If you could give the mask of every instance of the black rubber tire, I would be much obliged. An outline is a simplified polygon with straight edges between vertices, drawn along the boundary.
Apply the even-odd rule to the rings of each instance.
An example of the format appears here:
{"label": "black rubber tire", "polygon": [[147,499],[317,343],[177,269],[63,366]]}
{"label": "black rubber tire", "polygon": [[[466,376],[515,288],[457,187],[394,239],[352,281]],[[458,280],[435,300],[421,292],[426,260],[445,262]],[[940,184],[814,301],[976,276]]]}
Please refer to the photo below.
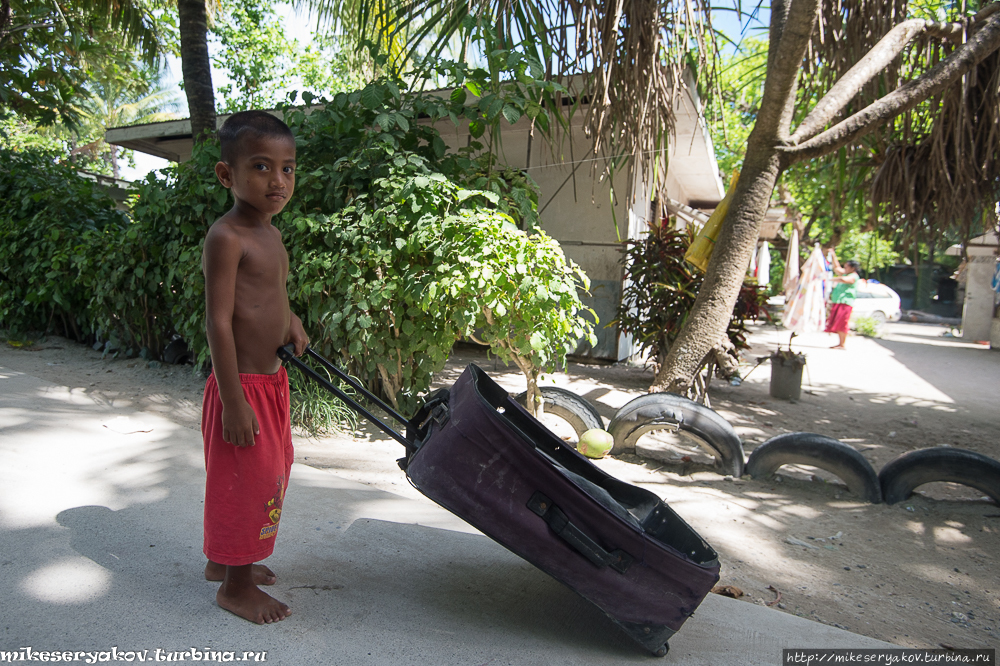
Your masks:
{"label": "black rubber tire", "polygon": [[614,438],[613,454],[634,452],[637,440],[645,433],[670,427],[671,422],[679,422],[679,428],[692,436],[709,453],[715,458],[715,466],[720,473],[738,478],[744,473],[744,453],[741,440],[731,425],[721,416],[710,408],[678,395],[667,393],[652,393],[635,398],[618,410],[608,427],[608,431]]}
{"label": "black rubber tire", "polygon": [[779,435],[768,440],[756,448],[749,457],[746,467],[747,474],[756,479],[767,479],[784,464],[803,464],[813,466],[833,473],[843,481],[851,492],[862,497],[867,501],[878,504],[883,500],[878,477],[868,460],[853,448],[835,439],[814,433],[797,432]]}
{"label": "black rubber tire", "polygon": [[907,499],[918,486],[931,482],[953,482],[974,488],[989,496],[995,503],[1000,504],[1000,462],[987,456],[972,451],[947,447],[937,447],[904,453],[886,464],[878,475],[884,500],[888,505]]}
{"label": "black rubber tire", "polygon": [[669,643],[665,643],[662,647],[652,653],[654,657],[666,657],[669,651]]}
{"label": "black rubber tire", "polygon": [[163,354],[163,361],[169,364],[183,364],[193,361],[193,355],[189,350],[185,341],[180,338],[176,338],[169,343],[165,348]]}
{"label": "black rubber tire", "polygon": [[[578,440],[586,430],[594,429],[604,429],[604,424],[602,418],[594,406],[585,398],[567,389],[546,386],[540,388],[543,398],[543,411],[563,419],[569,423],[576,433]],[[521,406],[526,406],[526,392],[522,392],[514,398]]]}

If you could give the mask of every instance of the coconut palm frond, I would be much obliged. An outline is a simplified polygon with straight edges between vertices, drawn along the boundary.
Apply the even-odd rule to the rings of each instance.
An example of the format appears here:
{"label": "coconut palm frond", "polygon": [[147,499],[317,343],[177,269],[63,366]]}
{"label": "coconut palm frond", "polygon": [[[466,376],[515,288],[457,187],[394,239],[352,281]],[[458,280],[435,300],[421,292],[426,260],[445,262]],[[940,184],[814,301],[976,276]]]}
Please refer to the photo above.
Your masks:
{"label": "coconut palm frond", "polygon": [[111,33],[120,36],[126,46],[136,49],[139,55],[149,64],[153,64],[159,55],[160,36],[155,18],[149,5],[145,0],[69,0],[55,3],[63,17],[67,13],[79,13],[93,21],[106,22]]}
{"label": "coconut palm frond", "polygon": [[114,108],[116,119],[116,126],[151,123],[175,119],[179,116],[175,111],[178,106],[178,97],[176,91],[172,89],[158,89],[132,102],[123,101]]}
{"label": "coconut palm frond", "polygon": [[81,120],[79,131],[82,136],[100,136],[98,143],[103,143],[103,134],[108,128],[177,119],[178,97],[176,90],[159,87],[149,90],[136,89],[130,83],[112,78],[108,80],[98,80],[91,84],[90,94],[74,107],[74,111]]}
{"label": "coconut palm frond", "polygon": [[[431,3],[395,2],[391,0],[301,0],[296,6],[307,11],[317,19],[317,29],[324,28],[328,33],[342,35],[351,46],[344,51],[353,59],[352,66],[363,70],[367,64],[368,45],[373,45],[378,53],[387,57],[390,71],[400,72],[406,60],[406,48],[409,42],[412,20],[406,20],[414,10],[420,12],[424,9],[415,5]],[[427,16],[436,22],[441,18]]]}

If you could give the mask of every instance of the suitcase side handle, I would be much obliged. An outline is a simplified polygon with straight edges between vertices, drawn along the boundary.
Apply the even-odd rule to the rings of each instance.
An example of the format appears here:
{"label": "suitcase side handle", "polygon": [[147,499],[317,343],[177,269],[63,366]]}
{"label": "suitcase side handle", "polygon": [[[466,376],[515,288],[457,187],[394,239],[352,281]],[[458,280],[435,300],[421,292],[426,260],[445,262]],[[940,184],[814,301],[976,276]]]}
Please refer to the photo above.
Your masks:
{"label": "suitcase side handle", "polygon": [[632,563],[634,558],[620,549],[608,552],[570,521],[567,515],[547,497],[540,492],[535,492],[527,504],[528,508],[543,519],[553,532],[579,553],[585,557],[593,564],[599,568],[610,566],[620,573],[624,574]]}
{"label": "suitcase side handle", "polygon": [[[414,445],[401,434],[377,417],[355,400],[321,376],[312,368],[294,355],[294,345],[289,344],[278,349],[277,354],[281,360],[293,365],[324,388],[332,393],[354,411],[371,422],[388,435],[396,440],[404,446],[409,454],[414,451]],[[305,353],[312,357],[317,359],[335,375],[384,410],[396,420],[410,427],[410,422],[374,395],[313,350],[307,346]]]}

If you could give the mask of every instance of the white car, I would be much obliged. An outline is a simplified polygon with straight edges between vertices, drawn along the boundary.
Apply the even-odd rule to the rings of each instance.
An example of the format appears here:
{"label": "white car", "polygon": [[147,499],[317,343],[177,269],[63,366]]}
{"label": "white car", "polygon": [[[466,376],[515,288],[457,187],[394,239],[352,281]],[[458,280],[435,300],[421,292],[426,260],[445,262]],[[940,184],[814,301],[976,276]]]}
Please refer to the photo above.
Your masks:
{"label": "white car", "polygon": [[853,320],[859,317],[871,317],[881,324],[887,321],[897,321],[901,318],[900,296],[891,288],[874,280],[858,280],[857,293],[852,312],[851,319]]}

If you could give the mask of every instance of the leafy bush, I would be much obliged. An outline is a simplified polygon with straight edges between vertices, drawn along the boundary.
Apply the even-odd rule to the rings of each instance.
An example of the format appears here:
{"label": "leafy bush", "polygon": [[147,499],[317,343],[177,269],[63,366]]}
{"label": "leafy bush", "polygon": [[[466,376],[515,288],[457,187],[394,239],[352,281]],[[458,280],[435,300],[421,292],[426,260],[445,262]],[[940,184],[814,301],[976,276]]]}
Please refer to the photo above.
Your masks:
{"label": "leafy bush", "polygon": [[128,221],[125,215],[115,209],[115,202],[94,183],[79,176],[72,168],[57,163],[55,154],[44,150],[30,149],[19,151],[0,149],[0,281],[0,327],[7,329],[8,336],[16,338],[32,331],[59,331],[67,337],[83,341],[92,333],[92,323],[87,311],[93,288],[99,285],[93,255],[97,248],[113,243]]}
{"label": "leafy bush", "polygon": [[598,323],[596,313],[582,304],[578,290],[589,290],[589,280],[580,268],[566,258],[557,242],[541,232],[529,234],[516,230],[508,219],[493,215],[490,219],[481,219],[468,238],[462,264],[467,272],[459,278],[479,305],[476,326],[480,340],[505,361],[513,361],[527,378],[528,410],[539,416],[542,410],[542,397],[537,383],[541,372],[565,367],[566,355],[574,350],[581,338],[597,345],[593,327]]}
{"label": "leafy bush", "polygon": [[157,358],[174,333],[180,333],[198,354],[199,364],[208,359],[204,331],[204,291],[200,265],[201,247],[208,225],[229,209],[229,195],[213,175],[219,147],[210,143],[197,147],[192,161],[165,169],[163,177],[152,174],[138,186],[132,217],[115,209],[115,202],[91,181],[79,176],[74,169],[55,163],[54,156],[40,150],[0,151],[0,197],[6,203],[0,212],[0,324],[15,334],[20,331],[58,332],[80,341],[96,338],[110,342],[110,348],[138,352],[145,348],[144,357]]}
{"label": "leafy bush", "polygon": [[[439,275],[448,272],[455,256],[450,239],[457,217],[449,214],[456,201],[448,197],[450,183],[440,174],[409,175],[405,171],[376,181],[371,191],[356,196],[352,204],[334,216],[314,215],[295,218],[288,243],[296,269],[289,281],[289,294],[320,352],[340,359],[342,366],[377,390],[405,412],[415,406],[416,394],[428,388],[432,374],[443,367],[454,341],[468,329],[473,319],[456,306],[454,295],[439,288]],[[414,168],[416,159],[405,164]]]}
{"label": "leafy bush", "polygon": [[[625,255],[626,284],[617,322],[623,332],[633,335],[639,346],[658,366],[664,362],[671,346],[682,328],[693,305],[704,278],[703,274],[694,270],[684,257],[693,237],[692,230],[679,231],[674,229],[670,219],[665,218],[660,226],[650,224],[648,234],[637,240],[630,241]],[[766,296],[760,287],[744,283],[739,294],[727,331],[728,336],[737,350],[746,348],[746,321],[755,321],[762,315],[767,316],[764,300]]]}
{"label": "leafy bush", "polygon": [[869,338],[876,338],[881,337],[880,323],[875,318],[868,316],[856,317],[853,323],[853,327],[858,334]]}
{"label": "leafy bush", "polygon": [[[302,107],[285,107],[285,120],[296,135],[298,168],[295,194],[284,214],[285,219],[311,213],[333,214],[343,209],[357,196],[372,191],[375,182],[388,176],[392,168],[398,168],[411,157],[435,171],[442,171],[446,147],[437,130],[417,120],[422,116],[435,120],[448,116],[448,103],[439,99],[401,93],[399,81],[379,80],[356,92],[339,94],[321,106],[310,108],[308,115]],[[316,100],[310,95],[305,95],[305,102],[310,105]]]}
{"label": "leafy bush", "polygon": [[[445,361],[455,339],[478,328],[497,353],[522,365],[531,385],[543,368],[556,367],[580,338],[594,338],[575,290],[586,285],[586,276],[564,258],[556,243],[540,233],[529,235],[515,226],[536,227],[537,188],[524,172],[496,168],[494,154],[477,142],[450,155],[437,130],[425,121],[447,118],[472,123],[474,136],[493,135],[501,119],[513,122],[522,115],[543,119],[540,105],[517,87],[532,82],[526,57],[499,50],[493,56],[512,64],[522,84],[488,87],[487,72],[452,64],[480,101],[468,105],[464,88],[450,98],[401,92],[399,80],[381,80],[312,109],[285,108],[286,119],[296,135],[299,167],[295,197],[273,223],[284,231],[293,270],[288,280],[291,305],[315,339],[315,346],[406,411]],[[21,292],[34,288],[34,300],[48,305],[22,313],[12,326],[46,328],[55,304],[78,315],[85,328],[77,337],[95,335],[111,348],[156,358],[175,334],[184,338],[200,366],[207,362],[209,352],[204,329],[204,283],[199,263],[206,229],[231,206],[228,192],[215,179],[218,145],[208,141],[196,147],[191,161],[149,176],[139,185],[131,221],[107,204],[76,232],[72,224],[49,225],[22,240],[8,229],[11,251],[0,256],[10,263],[16,252],[31,254],[51,236],[44,263],[16,276],[0,295],[0,305],[32,302]],[[52,197],[46,181],[79,182],[75,175],[62,173],[60,178],[41,177],[24,188],[31,201]],[[54,197],[67,216],[77,213],[79,198]],[[66,245],[55,228],[72,230],[80,239]],[[71,288],[71,297],[53,289],[52,276]],[[543,91],[557,85],[541,81]]]}
{"label": "leafy bush", "polygon": [[[484,94],[478,104],[466,105],[467,93],[461,89],[447,98],[401,92],[399,81],[379,80],[352,94],[340,94],[323,106],[309,110],[286,108],[286,119],[298,136],[299,178],[295,197],[283,219],[293,219],[287,242],[296,271],[290,280],[290,294],[298,315],[322,333],[316,347],[340,358],[347,367],[400,408],[409,409],[445,361],[455,339],[477,327],[508,325],[515,329],[544,319],[536,315],[547,305],[563,339],[561,348],[571,348],[591,331],[575,318],[581,305],[574,288],[558,291],[559,298],[512,298],[507,316],[492,324],[486,322],[482,303],[499,299],[468,291],[468,276],[455,268],[462,262],[473,262],[485,249],[499,250],[504,245],[482,246],[477,230],[503,231],[509,239],[516,229],[503,223],[509,214],[521,227],[532,229],[537,225],[537,188],[528,175],[513,170],[495,169],[495,157],[477,142],[455,153],[449,153],[437,130],[426,122],[445,118],[470,120],[478,137],[501,120],[538,112],[527,99],[507,89],[483,93],[484,71],[460,70],[470,89]],[[519,341],[512,348],[524,350],[529,383],[555,360],[554,351],[544,354]],[[522,248],[506,257],[491,256],[493,275],[503,275],[508,265],[532,265],[537,247]],[[498,342],[505,339],[496,327],[494,350],[507,358],[509,351]],[[513,323],[522,304],[533,314]],[[554,345],[554,331],[545,333],[547,349]],[[562,280],[561,274],[551,274],[549,280]],[[562,269],[567,267],[557,248]],[[556,266],[548,258],[545,269]]]}
{"label": "leafy bush", "polygon": [[[285,120],[297,135],[298,163],[296,194],[288,209],[292,217],[313,212],[335,213],[350,203],[357,194],[371,191],[376,181],[388,177],[393,169],[400,169],[411,156],[419,159],[428,170],[441,174],[463,187],[491,192],[497,196],[479,204],[511,216],[522,229],[537,229],[538,187],[526,172],[498,166],[496,155],[478,140],[489,127],[493,136],[502,120],[526,116],[544,119],[540,106],[508,88],[483,93],[487,72],[450,62],[441,66],[451,76],[484,95],[474,104],[469,104],[466,89],[459,87],[447,98],[428,93],[403,92],[403,81],[388,78],[374,81],[358,92],[340,93],[317,107],[284,107]],[[474,141],[454,152],[449,152],[434,123],[448,118],[457,125],[468,120]],[[547,90],[559,86],[550,82],[537,82]],[[312,105],[317,100],[309,94],[303,96],[306,103]],[[534,81],[524,73],[524,80]]]}
{"label": "leafy bush", "polygon": [[208,227],[231,207],[230,195],[215,176],[214,167],[220,156],[217,143],[207,142],[197,146],[190,161],[164,169],[162,177],[151,173],[138,187],[132,222],[95,257],[95,286],[91,309],[98,333],[114,347],[138,351],[145,348],[149,356],[157,358],[175,333],[182,336],[194,354],[197,366],[203,366],[209,357],[204,322],[204,282],[200,264],[202,247]]}
{"label": "leafy bush", "polygon": [[462,189],[439,174],[428,171],[420,159],[412,155],[335,216],[309,215],[296,218],[288,241],[297,270],[290,280],[290,293],[307,328],[318,333],[315,347],[340,358],[342,364],[404,411],[414,408],[417,394],[429,387],[433,374],[443,367],[454,341],[478,327],[492,349],[505,358],[516,360],[533,383],[541,370],[561,362],[580,338],[593,336],[591,328],[577,313],[582,307],[575,289],[587,279],[565,260],[556,243],[542,234],[530,235],[516,228],[507,216],[484,209],[480,202],[494,200],[493,194]]}

